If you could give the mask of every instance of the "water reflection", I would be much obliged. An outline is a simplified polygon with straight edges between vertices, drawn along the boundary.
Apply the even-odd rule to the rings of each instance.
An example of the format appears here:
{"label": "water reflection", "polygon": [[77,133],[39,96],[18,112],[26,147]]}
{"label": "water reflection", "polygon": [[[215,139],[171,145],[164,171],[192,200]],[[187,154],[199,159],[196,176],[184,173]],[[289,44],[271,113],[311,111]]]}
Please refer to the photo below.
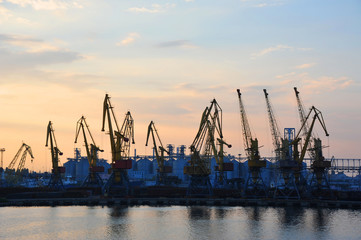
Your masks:
{"label": "water reflection", "polygon": [[247,216],[246,225],[247,223],[248,236],[253,239],[261,239],[262,237],[262,226],[260,222],[262,213],[265,211],[265,208],[257,207],[258,206],[254,207],[247,207],[245,208],[245,212]]}
{"label": "water reflection", "polygon": [[227,215],[229,211],[227,208],[216,208],[215,210],[215,214],[218,219],[222,219],[226,218]]}
{"label": "water reflection", "polygon": [[127,207],[114,207],[110,208],[110,216],[114,218],[127,217],[129,213],[129,208]]}
{"label": "water reflection", "polygon": [[107,234],[110,239],[128,239],[131,235],[131,227],[129,215],[129,208],[127,207],[111,207],[113,208],[109,208],[109,214],[110,218],[108,218],[107,230]]}
{"label": "water reflection", "polygon": [[291,207],[287,207],[285,208],[281,208],[277,209],[277,214],[279,218],[279,223],[282,225],[279,227],[286,228],[290,226],[296,226],[300,224],[301,223],[305,222],[304,218],[305,210],[304,208],[297,208]]}
{"label": "water reflection", "polygon": [[297,239],[337,240],[342,239],[360,239],[361,231],[361,210],[340,210],[301,208],[244,207],[217,207],[197,206],[189,207],[176,206],[172,207],[114,207],[110,208],[92,207],[20,208],[0,208],[0,219],[6,219],[6,221],[0,221],[0,239],[25,239],[29,240],[42,239],[86,240],[99,239],[145,239],[149,240],[170,239],[238,239],[278,239],[282,240]]}
{"label": "water reflection", "polygon": [[202,206],[192,206],[187,208],[188,215],[191,220],[208,219],[210,219],[211,215],[211,208]]}
{"label": "water reflection", "polygon": [[323,231],[325,230],[327,225],[328,225],[329,214],[331,210],[329,209],[328,208],[325,212],[325,209],[316,209],[318,210],[314,210],[313,219],[314,217],[313,221],[314,231]]}

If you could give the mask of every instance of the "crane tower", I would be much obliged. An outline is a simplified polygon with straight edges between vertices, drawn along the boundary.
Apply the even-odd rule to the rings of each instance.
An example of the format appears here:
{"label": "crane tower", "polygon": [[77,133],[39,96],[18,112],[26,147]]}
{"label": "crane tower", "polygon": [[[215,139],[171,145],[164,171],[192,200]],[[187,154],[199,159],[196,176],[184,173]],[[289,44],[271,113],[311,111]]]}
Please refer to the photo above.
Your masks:
{"label": "crane tower", "polygon": [[[107,119],[108,125],[112,157],[111,170],[111,175],[105,185],[105,193],[112,195],[124,196],[129,194],[130,185],[127,170],[132,168],[132,161],[130,158],[130,143],[134,144],[134,121],[129,111],[127,112],[123,123],[120,129],[119,127],[111,104],[109,95],[107,93],[105,96],[103,108],[103,116],[102,131],[105,131],[105,123]],[[113,130],[113,122],[115,126]]]}
{"label": "crane tower", "polygon": [[63,154],[59,149],[57,146],[56,138],[55,137],[54,130],[52,126],[52,122],[50,120],[47,129],[47,134],[46,145],[44,146],[48,147],[48,143],[50,142],[50,146],[52,161],[52,170],[51,177],[49,182],[48,187],[57,190],[63,190],[64,188],[61,176],[62,173],[65,173],[65,167],[63,167],[59,166],[59,155],[63,155]]}
{"label": "crane tower", "polygon": [[277,120],[274,114],[272,106],[266,89],[263,89],[265,97],[269,119],[269,123],[273,140],[274,150],[276,154],[276,159],[277,169],[275,185],[274,197],[279,198],[300,198],[300,196],[295,177],[295,173],[298,174],[299,170],[298,165],[294,158],[293,153],[298,155],[297,148],[292,150],[292,146],[291,142],[295,139],[293,139],[295,130],[290,128],[286,128],[284,132],[284,137],[282,138],[278,125]]}
{"label": "crane tower", "polygon": [[254,196],[267,195],[266,187],[262,178],[261,173],[261,169],[266,167],[266,161],[259,159],[261,158],[259,152],[258,139],[252,137],[252,135],[246,113],[245,108],[242,101],[240,89],[237,89],[240,110],[241,120],[241,124],[243,135],[243,140],[244,146],[248,161],[248,166],[249,172],[244,191],[247,196]]}
{"label": "crane tower", "polygon": [[[84,144],[86,149],[87,157],[89,164],[89,173],[82,185],[84,187],[89,187],[102,188],[103,184],[103,182],[98,173],[103,172],[104,172],[104,167],[102,166],[98,166],[98,151],[103,152],[95,143],[94,139],[91,133],[88,125],[84,116],[83,116],[78,120],[76,130],[75,143],[77,143],[77,140],[80,133],[80,131],[82,131],[84,140]],[[91,140],[91,141],[90,145],[88,141],[87,135],[89,135]]]}

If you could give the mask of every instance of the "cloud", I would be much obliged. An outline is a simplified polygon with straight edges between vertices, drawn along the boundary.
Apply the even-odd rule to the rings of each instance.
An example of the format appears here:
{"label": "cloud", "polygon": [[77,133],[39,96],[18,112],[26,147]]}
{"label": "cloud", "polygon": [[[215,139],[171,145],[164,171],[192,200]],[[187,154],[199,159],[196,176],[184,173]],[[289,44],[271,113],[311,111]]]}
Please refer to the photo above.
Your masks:
{"label": "cloud", "polygon": [[[13,13],[8,9],[2,6],[0,6],[0,23],[9,21],[10,22],[15,22],[19,23],[23,25],[33,25],[31,21],[22,17],[15,17]],[[1,2],[1,0],[0,0],[0,4]]]}
{"label": "cloud", "polygon": [[310,93],[317,93],[321,92],[328,91],[332,92],[340,89],[344,89],[354,85],[354,80],[344,76],[342,77],[323,76],[319,77],[315,77],[306,72],[297,73],[295,72],[292,72],[276,76],[277,79],[281,80],[281,86],[294,85],[302,85],[302,87]]}
{"label": "cloud", "polygon": [[141,7],[134,7],[127,9],[128,12],[141,13],[159,13],[164,12],[170,8],[173,8],[177,5],[173,4],[170,4],[168,3],[163,5],[157,4],[152,4],[152,6],[151,8]]}
{"label": "cloud", "polygon": [[174,41],[169,41],[160,43],[156,45],[157,47],[162,48],[168,48],[177,47],[190,49],[191,48],[196,48],[198,47],[190,42],[191,41],[185,40],[176,40]]}
{"label": "cloud", "polygon": [[0,69],[3,71],[13,69],[31,68],[40,65],[46,65],[51,64],[71,62],[77,60],[82,59],[81,55],[75,52],[63,50],[42,52],[12,52],[0,49]]}
{"label": "cloud", "polygon": [[0,49],[0,68],[3,72],[9,69],[17,69],[28,68],[40,65],[49,64],[69,62],[83,58],[79,53],[67,50],[59,47],[55,45],[33,37],[24,35],[12,35],[0,34],[0,42],[2,46]]}
{"label": "cloud", "polygon": [[246,7],[259,8],[268,7],[281,6],[285,4],[285,0],[241,0],[241,4]]}
{"label": "cloud", "polygon": [[208,95],[214,93],[218,93],[222,91],[224,92],[228,92],[229,88],[229,86],[221,84],[213,85],[209,85],[205,86],[201,84],[190,83],[186,82],[182,82],[177,84],[172,87],[175,92],[178,92],[185,95],[196,97],[200,96],[203,94]]}
{"label": "cloud", "polygon": [[303,81],[305,89],[309,90],[314,93],[326,91],[335,91],[337,90],[346,88],[352,85],[354,82],[353,80],[347,77],[341,77],[337,78],[328,76],[324,76],[314,79],[310,78]]}
{"label": "cloud", "polygon": [[57,51],[59,50],[59,48],[52,44],[44,42],[43,40],[33,38],[29,36],[23,35],[10,35],[0,34],[0,42],[5,42],[13,46],[16,46],[24,48],[27,52],[34,52]]}
{"label": "cloud", "polygon": [[29,6],[36,10],[56,10],[60,9],[79,8],[83,8],[83,6],[78,2],[80,1],[68,0],[3,0],[5,1],[24,8]]}
{"label": "cloud", "polygon": [[305,69],[310,68],[316,65],[315,63],[305,63],[307,64],[302,64],[295,67],[297,69]]}
{"label": "cloud", "polygon": [[292,73],[288,73],[281,75],[277,75],[276,78],[281,79],[282,79],[294,76],[296,75],[296,72],[290,72]]}
{"label": "cloud", "polygon": [[132,43],[138,38],[141,36],[137,33],[133,32],[134,33],[129,33],[127,37],[121,41],[116,44],[118,46],[124,46],[128,45]]}
{"label": "cloud", "polygon": [[278,45],[274,47],[270,47],[262,50],[256,53],[251,54],[251,58],[254,59],[258,57],[259,57],[270,54],[270,53],[280,51],[288,50],[295,51],[293,50],[303,51],[307,51],[312,49],[310,48],[298,48],[286,45]]}

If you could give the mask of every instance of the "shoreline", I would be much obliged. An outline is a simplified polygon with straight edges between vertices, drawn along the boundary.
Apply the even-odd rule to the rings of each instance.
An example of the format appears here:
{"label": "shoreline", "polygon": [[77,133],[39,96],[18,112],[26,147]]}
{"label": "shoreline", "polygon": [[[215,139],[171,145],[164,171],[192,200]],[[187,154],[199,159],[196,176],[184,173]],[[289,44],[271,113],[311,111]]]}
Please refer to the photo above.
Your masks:
{"label": "shoreline", "polygon": [[35,207],[48,206],[52,207],[61,206],[99,206],[103,207],[106,206],[110,207],[115,206],[151,206],[155,207],[174,206],[235,206],[245,206],[274,207],[295,207],[320,208],[361,209],[361,201],[351,201],[329,200],[320,199],[318,200],[277,199],[248,199],[226,198],[50,198],[41,198],[37,199],[7,199],[1,202],[0,203],[0,207]]}

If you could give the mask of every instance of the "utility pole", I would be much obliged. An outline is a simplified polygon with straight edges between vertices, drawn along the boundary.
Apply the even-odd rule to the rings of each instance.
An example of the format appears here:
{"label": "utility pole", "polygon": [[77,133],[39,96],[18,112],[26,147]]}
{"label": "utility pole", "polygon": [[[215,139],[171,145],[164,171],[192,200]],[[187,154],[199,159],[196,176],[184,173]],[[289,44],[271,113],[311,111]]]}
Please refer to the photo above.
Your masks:
{"label": "utility pole", "polygon": [[3,153],[5,150],[5,148],[0,148],[1,156],[1,168],[3,168]]}

